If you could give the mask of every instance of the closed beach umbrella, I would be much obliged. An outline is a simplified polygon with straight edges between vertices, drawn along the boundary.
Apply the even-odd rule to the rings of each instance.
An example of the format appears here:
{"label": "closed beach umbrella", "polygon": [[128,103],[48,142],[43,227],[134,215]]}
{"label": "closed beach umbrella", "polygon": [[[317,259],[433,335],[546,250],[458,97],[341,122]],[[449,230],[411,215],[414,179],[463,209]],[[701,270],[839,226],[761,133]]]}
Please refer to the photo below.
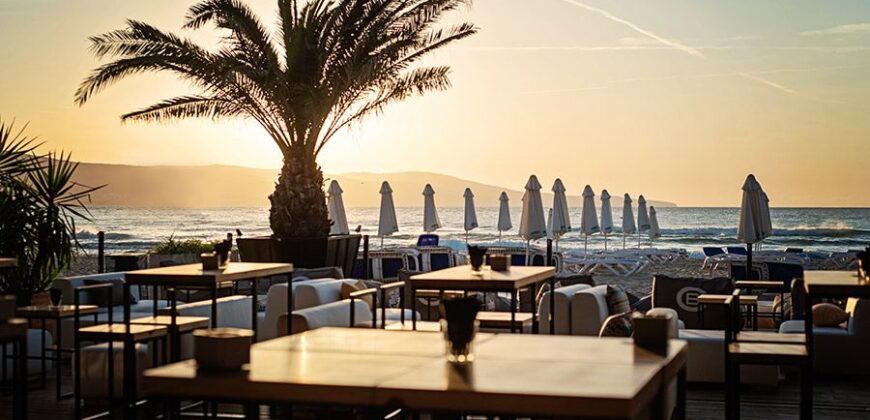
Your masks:
{"label": "closed beach umbrella", "polygon": [[529,248],[531,240],[543,238],[547,235],[546,226],[541,194],[541,185],[538,181],[535,175],[531,175],[525,187],[525,192],[522,200],[523,205],[519,229],[519,236],[527,241],[527,246],[526,261],[528,261]]}
{"label": "closed beach umbrella", "polygon": [[769,199],[765,191],[762,188],[761,192],[761,196],[763,228],[763,234],[764,238],[771,236],[773,232],[772,226],[772,222],[770,214]]}
{"label": "closed beach umbrella", "polygon": [[747,274],[750,280],[752,279],[752,245],[758,242],[764,238],[764,224],[762,212],[762,191],[760,186],[753,175],[751,174],[747,176],[742,188],[743,193],[738,226],[738,240],[747,245]]}
{"label": "closed beach umbrella", "polygon": [[501,192],[499,199],[500,202],[499,213],[497,228],[499,232],[499,241],[501,241],[501,233],[504,231],[510,230],[512,227],[509,204],[509,200],[508,196],[505,192]]}
{"label": "closed beach umbrella", "polygon": [[381,201],[378,229],[378,236],[381,237],[381,245],[383,248],[384,237],[396,232],[398,232],[398,226],[394,203],[392,195],[392,190],[388,182],[384,181],[380,189]]}
{"label": "closed beach umbrella", "polygon": [[640,235],[641,233],[650,229],[650,225],[649,218],[647,210],[646,201],[643,195],[638,196],[638,207],[637,224],[638,242],[638,246],[640,246]]}
{"label": "closed beach umbrella", "polygon": [[442,227],[435,204],[434,197],[435,192],[430,184],[426,184],[423,191],[424,201],[423,226],[425,232],[430,233]]}
{"label": "closed beach umbrella", "polygon": [[613,229],[612,206],[610,201],[611,197],[608,191],[606,189],[601,192],[601,218],[600,227],[601,231],[604,235],[605,241],[605,251],[607,251],[607,234],[611,233]]}
{"label": "closed beach umbrella", "polygon": [[634,234],[636,232],[636,228],[632,206],[632,200],[627,192],[624,196],[623,215],[622,225],[624,241],[624,250],[626,246],[626,235],[630,234]]}
{"label": "closed beach umbrella", "polygon": [[349,230],[342,195],[343,191],[336,180],[332,180],[327,191],[328,196],[327,201],[329,218],[332,222],[332,225],[330,229],[330,234],[335,235],[345,235],[349,234]]}
{"label": "closed beach umbrella", "polygon": [[474,196],[470,188],[466,188],[463,196],[465,200],[464,228],[466,232],[466,244],[468,241],[468,232],[473,229],[478,227],[478,223],[473,198]]}
{"label": "closed beach umbrella", "polygon": [[601,231],[600,229],[596,212],[596,208],[594,199],[595,195],[591,187],[588,184],[583,191],[583,201],[581,219],[581,230],[584,235],[584,253],[587,253],[588,236]]}
{"label": "closed beach umbrella", "polygon": [[657,219],[657,214],[655,208],[652,206],[650,206],[649,211],[649,218],[650,226],[648,234],[651,241],[650,247],[652,247],[652,241],[661,237],[661,233]]}
{"label": "closed beach umbrella", "polygon": [[551,239],[556,239],[557,237],[553,229],[553,225],[554,209],[550,208],[548,212],[547,223],[547,237]]}
{"label": "closed beach umbrella", "polygon": [[553,206],[551,210],[553,214],[552,217],[552,233],[551,237],[556,240],[556,246],[558,247],[558,238],[571,230],[571,226],[569,213],[569,209],[564,185],[560,179],[556,179],[552,188],[554,195]]}

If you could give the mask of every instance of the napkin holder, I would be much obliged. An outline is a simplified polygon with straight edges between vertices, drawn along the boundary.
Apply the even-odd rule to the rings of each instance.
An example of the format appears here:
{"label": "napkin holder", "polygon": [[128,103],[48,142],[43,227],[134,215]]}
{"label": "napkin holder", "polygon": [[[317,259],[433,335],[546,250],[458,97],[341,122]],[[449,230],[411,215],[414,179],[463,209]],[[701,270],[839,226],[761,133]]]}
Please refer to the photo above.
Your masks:
{"label": "napkin holder", "polygon": [[666,352],[668,346],[669,336],[669,332],[672,322],[671,316],[651,316],[640,313],[636,313],[632,316],[633,332],[633,339],[636,346],[645,349],[659,353]]}
{"label": "napkin holder", "polygon": [[211,329],[201,329],[193,331],[194,339],[194,358],[197,363],[198,369],[217,371],[229,371],[241,369],[243,365],[250,362],[250,350],[253,340],[253,331],[248,329],[226,328],[213,328]]}
{"label": "napkin holder", "polygon": [[217,253],[211,252],[209,253],[202,253],[200,256],[200,260],[202,264],[202,270],[217,270],[221,265],[220,257]]}
{"label": "napkin holder", "polygon": [[490,255],[490,266],[491,270],[501,272],[505,271],[509,271],[511,267],[511,259],[509,255]]}
{"label": "napkin holder", "polygon": [[16,297],[13,295],[0,295],[0,323],[4,323],[15,316],[16,308]]}

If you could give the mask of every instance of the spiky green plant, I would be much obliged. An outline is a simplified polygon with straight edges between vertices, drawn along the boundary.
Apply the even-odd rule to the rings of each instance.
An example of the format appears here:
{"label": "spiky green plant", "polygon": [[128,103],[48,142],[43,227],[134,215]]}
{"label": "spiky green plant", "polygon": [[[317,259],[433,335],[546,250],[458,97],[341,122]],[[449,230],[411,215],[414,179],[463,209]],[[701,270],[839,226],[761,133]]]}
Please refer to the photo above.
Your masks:
{"label": "spiky green plant", "polygon": [[126,28],[91,37],[91,47],[96,56],[115,60],[98,68],[83,81],[75,96],[80,106],[105,87],[130,75],[146,72],[170,72],[191,83],[200,93],[172,98],[122,116],[123,121],[159,121],[198,117],[245,117],[255,120],[272,137],[283,155],[283,166],[271,200],[270,224],[275,236],[286,238],[327,236],[330,227],[323,188],[323,175],[316,156],[340,130],[409,96],[449,87],[448,66],[422,66],[419,61],[433,51],[475,33],[475,27],[468,22],[442,28],[438,23],[443,16],[471,0],[311,0],[302,4],[295,0],[278,0],[279,25],[273,35],[241,0],[205,0],[189,8],[185,28],[196,29],[210,23],[225,33],[217,50],[211,50],[142,22],[129,20]]}
{"label": "spiky green plant", "polygon": [[72,179],[78,164],[71,161],[69,154],[60,153],[36,154],[34,150],[38,145],[34,139],[24,135],[23,130],[15,132],[12,124],[7,124],[0,120],[0,256],[17,258],[17,267],[0,272],[0,293],[16,295],[19,304],[27,304],[34,293],[44,290],[70,263],[79,245],[75,238],[76,218],[89,221],[89,214],[85,203],[93,192],[102,187],[89,187],[78,184]]}

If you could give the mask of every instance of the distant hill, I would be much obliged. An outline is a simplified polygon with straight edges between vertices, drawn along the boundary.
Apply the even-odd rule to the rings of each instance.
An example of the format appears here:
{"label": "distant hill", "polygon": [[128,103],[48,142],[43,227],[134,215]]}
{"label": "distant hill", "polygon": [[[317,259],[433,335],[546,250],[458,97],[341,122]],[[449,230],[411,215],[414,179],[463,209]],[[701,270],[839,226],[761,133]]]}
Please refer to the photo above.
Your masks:
{"label": "distant hill", "polygon": [[[277,171],[224,165],[196,166],[140,166],[92,163],[81,163],[76,173],[76,181],[86,185],[108,185],[92,196],[92,205],[134,207],[186,207],[195,208],[269,206],[268,196],[273,190],[277,175]],[[327,181],[336,179],[342,187],[346,207],[377,207],[380,203],[379,189],[382,182],[387,180],[393,189],[395,205],[399,207],[422,206],[422,191],[425,184],[431,183],[436,192],[436,205],[444,207],[459,207],[463,205],[463,191],[467,186],[474,192],[476,205],[480,207],[496,207],[501,191],[508,192],[512,206],[521,207],[522,191],[484,184],[441,174],[422,172],[403,172],[399,173],[350,173],[325,175]],[[580,199],[578,195],[569,195],[570,206],[580,206]],[[651,205],[663,207],[676,205],[668,202],[650,200]],[[548,192],[544,197],[545,205],[553,199]],[[621,206],[621,200],[614,199],[613,206]]]}

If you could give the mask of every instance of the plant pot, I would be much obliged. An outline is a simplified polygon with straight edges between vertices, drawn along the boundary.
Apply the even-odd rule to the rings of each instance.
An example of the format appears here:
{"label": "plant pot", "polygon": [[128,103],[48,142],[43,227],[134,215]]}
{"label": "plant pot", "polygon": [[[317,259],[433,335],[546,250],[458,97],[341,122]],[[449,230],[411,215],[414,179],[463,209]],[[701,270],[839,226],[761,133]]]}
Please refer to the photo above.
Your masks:
{"label": "plant pot", "polygon": [[187,264],[198,263],[200,262],[200,258],[199,254],[163,254],[149,253],[147,257],[147,268],[157,268],[167,266]]}
{"label": "plant pot", "polygon": [[338,235],[325,237],[307,238],[244,237],[238,238],[237,242],[241,261],[252,262],[280,262],[291,263],[298,268],[340,267],[346,277],[351,274],[361,239],[361,235]]}

